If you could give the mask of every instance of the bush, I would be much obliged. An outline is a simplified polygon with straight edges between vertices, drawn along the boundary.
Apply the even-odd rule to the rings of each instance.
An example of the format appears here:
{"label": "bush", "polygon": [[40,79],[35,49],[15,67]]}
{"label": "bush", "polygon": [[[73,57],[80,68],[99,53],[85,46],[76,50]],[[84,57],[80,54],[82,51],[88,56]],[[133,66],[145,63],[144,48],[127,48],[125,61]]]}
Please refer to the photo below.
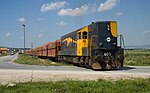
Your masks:
{"label": "bush", "polygon": [[48,59],[41,59],[37,57],[33,56],[31,56],[23,54],[19,54],[18,58],[19,56],[19,58],[14,61],[15,62],[21,64],[35,65],[39,65],[48,66],[58,66],[71,65],[66,63],[61,62],[57,63],[59,62],[54,62]]}

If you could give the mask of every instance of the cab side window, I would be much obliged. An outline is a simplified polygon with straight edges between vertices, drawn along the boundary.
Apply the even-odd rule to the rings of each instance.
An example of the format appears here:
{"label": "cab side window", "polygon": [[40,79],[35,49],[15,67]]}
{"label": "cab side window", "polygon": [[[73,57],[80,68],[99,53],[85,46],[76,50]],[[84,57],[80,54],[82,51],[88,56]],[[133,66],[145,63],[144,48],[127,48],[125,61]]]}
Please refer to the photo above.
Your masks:
{"label": "cab side window", "polygon": [[78,35],[78,39],[81,39],[81,32],[79,32]]}
{"label": "cab side window", "polygon": [[87,32],[85,31],[84,30],[82,39],[87,39]]}

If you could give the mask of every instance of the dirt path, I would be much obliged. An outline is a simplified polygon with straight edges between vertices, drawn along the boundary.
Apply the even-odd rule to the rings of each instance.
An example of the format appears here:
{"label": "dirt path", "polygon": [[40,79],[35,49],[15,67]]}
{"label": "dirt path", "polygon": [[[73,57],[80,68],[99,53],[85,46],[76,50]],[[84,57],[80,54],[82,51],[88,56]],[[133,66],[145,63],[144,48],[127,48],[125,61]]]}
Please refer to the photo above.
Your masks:
{"label": "dirt path", "polygon": [[107,79],[117,80],[120,79],[125,79],[142,78],[150,78],[150,73],[129,73],[118,71],[120,72],[116,71],[94,71],[96,72],[92,71],[89,72],[85,71],[51,71],[41,70],[43,71],[39,70],[18,70],[10,69],[8,70],[4,69],[0,69],[0,82],[1,84],[5,84],[13,82],[19,82],[36,81],[49,81],[66,80],[90,80]]}

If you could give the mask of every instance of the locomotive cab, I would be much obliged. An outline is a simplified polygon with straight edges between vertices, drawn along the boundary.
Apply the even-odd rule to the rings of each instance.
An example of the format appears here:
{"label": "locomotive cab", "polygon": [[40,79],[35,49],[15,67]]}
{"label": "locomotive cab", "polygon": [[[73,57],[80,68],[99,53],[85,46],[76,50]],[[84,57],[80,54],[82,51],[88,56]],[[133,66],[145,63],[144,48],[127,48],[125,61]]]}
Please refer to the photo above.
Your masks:
{"label": "locomotive cab", "polygon": [[88,44],[88,26],[85,27],[81,29],[77,32],[77,56],[87,56]]}

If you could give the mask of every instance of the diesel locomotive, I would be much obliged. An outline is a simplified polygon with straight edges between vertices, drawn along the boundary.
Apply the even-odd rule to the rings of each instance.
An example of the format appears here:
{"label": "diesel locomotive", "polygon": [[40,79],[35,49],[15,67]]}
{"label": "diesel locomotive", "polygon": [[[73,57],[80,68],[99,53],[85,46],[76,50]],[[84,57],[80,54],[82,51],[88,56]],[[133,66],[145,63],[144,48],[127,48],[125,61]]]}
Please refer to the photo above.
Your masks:
{"label": "diesel locomotive", "polygon": [[[56,44],[57,51],[55,54],[55,59],[57,59],[59,61],[68,62],[81,65],[82,66],[83,66],[94,69],[117,69],[123,67],[124,56],[123,37],[122,35],[118,35],[117,32],[117,22],[115,21],[99,21],[97,22],[92,22],[92,24],[85,26],[68,34],[62,36],[60,42],[56,42],[60,44]],[[45,48],[45,50],[49,51],[49,48]],[[48,55],[49,52],[44,52],[47,53],[45,56]],[[57,45],[59,45],[59,49],[58,47]],[[48,44],[47,47],[49,46]]]}

